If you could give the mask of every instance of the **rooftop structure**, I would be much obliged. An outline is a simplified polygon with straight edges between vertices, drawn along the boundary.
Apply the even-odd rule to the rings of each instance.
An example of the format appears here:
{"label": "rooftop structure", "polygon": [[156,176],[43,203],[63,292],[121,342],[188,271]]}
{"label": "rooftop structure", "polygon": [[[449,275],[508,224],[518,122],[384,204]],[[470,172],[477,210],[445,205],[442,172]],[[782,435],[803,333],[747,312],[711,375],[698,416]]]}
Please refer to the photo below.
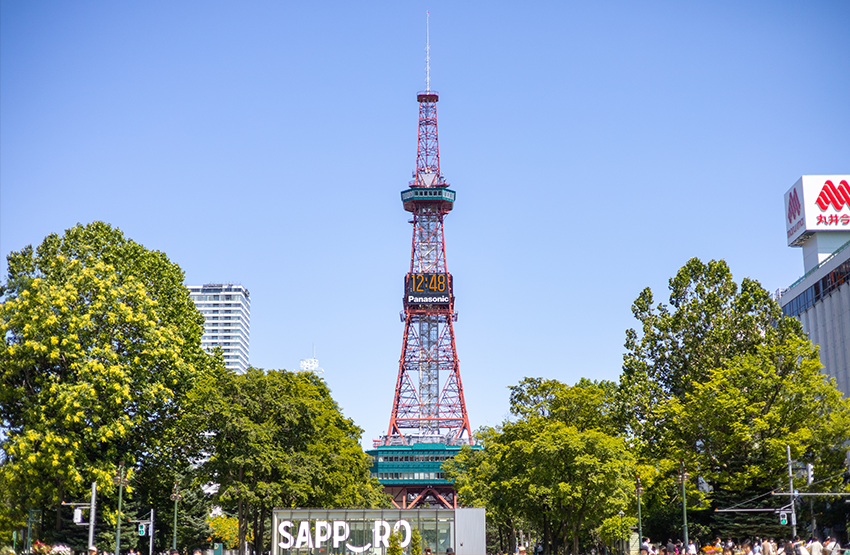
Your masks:
{"label": "rooftop structure", "polygon": [[846,396],[850,396],[850,175],[807,175],[801,177],[785,195],[787,241],[789,246],[802,248],[805,274],[788,288],[779,292],[779,301],[786,316],[799,318],[810,340],[820,346],[820,358],[825,373],[835,378],[838,387]]}

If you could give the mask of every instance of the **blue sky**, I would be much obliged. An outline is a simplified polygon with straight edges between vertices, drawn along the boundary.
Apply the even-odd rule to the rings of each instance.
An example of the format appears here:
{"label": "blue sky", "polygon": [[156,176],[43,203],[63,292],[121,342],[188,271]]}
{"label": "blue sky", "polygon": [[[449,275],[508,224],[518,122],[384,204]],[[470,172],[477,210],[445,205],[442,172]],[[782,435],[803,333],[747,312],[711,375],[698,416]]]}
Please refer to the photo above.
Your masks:
{"label": "blue sky", "polygon": [[737,279],[752,276],[773,292],[803,274],[802,253],[785,245],[783,194],[803,174],[850,174],[850,2],[499,2],[399,1],[367,2],[24,2],[3,0],[0,4],[0,251],[4,255],[82,222],[105,220],[148,248],[164,251],[185,270],[187,284],[233,281],[248,287],[252,297],[251,362],[257,367],[295,369],[314,349],[342,410],[364,429],[364,445],[387,429],[402,340],[402,278],[409,265],[411,228],[399,198],[416,164],[417,92],[424,88],[425,12],[430,10],[432,87],[441,93],[438,109],[442,171],[459,197],[445,224],[449,270],[453,273],[459,320],[454,327],[471,426],[497,425],[508,414],[508,388],[525,376],[541,376],[573,383],[581,377],[616,380],[620,374],[625,329],[634,325],[630,304],[646,285],[665,298],[667,281],[690,257],[726,259]]}

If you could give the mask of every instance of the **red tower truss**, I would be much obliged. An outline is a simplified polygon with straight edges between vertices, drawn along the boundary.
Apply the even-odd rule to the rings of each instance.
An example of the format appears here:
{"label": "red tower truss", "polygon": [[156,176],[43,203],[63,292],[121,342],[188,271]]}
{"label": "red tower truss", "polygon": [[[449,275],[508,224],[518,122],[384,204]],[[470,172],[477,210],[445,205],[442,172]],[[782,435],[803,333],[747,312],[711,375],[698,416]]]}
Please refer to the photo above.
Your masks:
{"label": "red tower truss", "polygon": [[452,323],[457,319],[452,288],[453,280],[447,268],[443,219],[452,209],[456,194],[445,181],[440,170],[436,105],[439,99],[437,91],[418,92],[419,114],[417,160],[412,182],[401,195],[405,210],[412,213],[413,235],[410,267],[404,282],[404,334],[398,374],[388,432],[375,445],[407,445],[415,443],[442,443],[453,445],[472,442],[472,435],[465,403]]}

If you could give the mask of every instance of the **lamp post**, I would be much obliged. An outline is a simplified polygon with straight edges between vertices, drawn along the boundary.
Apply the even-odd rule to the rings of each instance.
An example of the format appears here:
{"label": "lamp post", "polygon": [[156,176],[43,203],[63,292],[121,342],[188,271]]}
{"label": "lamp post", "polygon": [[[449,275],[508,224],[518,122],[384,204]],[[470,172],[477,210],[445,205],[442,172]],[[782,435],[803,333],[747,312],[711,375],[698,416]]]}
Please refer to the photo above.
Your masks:
{"label": "lamp post", "polygon": [[641,497],[640,497],[643,492],[643,488],[642,488],[639,475],[636,475],[637,484],[636,487],[637,502],[638,514],[638,528],[639,536],[638,541],[643,543],[642,527],[641,504]]}
{"label": "lamp post", "polygon": [[178,483],[179,482],[175,481],[172,493],[170,497],[174,502],[174,519],[173,530],[172,549],[176,549],[176,545],[177,515],[177,506],[179,501],[182,500],[182,496],[179,492]]}
{"label": "lamp post", "polygon": [[683,517],[683,530],[684,542],[686,549],[689,543],[686,501],[686,492],[685,487],[690,475],[685,472],[684,462],[682,459],[680,469],[676,481],[682,485],[682,495]]}
{"label": "lamp post", "polygon": [[116,522],[116,532],[115,555],[120,555],[120,532],[122,507],[123,489],[128,483],[124,475],[124,461],[120,461],[118,473],[113,479],[113,483],[119,486],[119,491],[118,512]]}
{"label": "lamp post", "polygon": [[[620,535],[622,535],[623,528],[623,524],[622,520],[624,515],[624,513],[621,509],[618,514],[620,518],[620,522],[619,531]],[[620,539],[620,553],[624,555],[624,541],[622,537]]]}

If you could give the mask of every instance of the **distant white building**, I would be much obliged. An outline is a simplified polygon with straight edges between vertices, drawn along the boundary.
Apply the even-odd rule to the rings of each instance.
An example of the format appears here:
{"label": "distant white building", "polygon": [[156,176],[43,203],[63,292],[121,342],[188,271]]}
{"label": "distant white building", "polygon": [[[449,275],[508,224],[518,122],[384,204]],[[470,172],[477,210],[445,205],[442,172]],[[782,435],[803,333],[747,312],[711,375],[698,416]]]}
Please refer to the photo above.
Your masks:
{"label": "distant white building", "polygon": [[802,247],[805,274],[787,289],[781,291],[779,301],[785,315],[799,318],[810,340],[820,346],[820,359],[826,373],[836,378],[837,387],[850,398],[850,175],[810,175],[801,177],[785,195],[786,225],[788,246]]}
{"label": "distant white building", "polygon": [[189,286],[190,295],[198,309],[205,316],[204,333],[201,344],[207,351],[219,346],[222,350],[226,367],[240,374],[245,372],[249,365],[250,325],[250,300],[249,291],[241,285],[211,283],[201,286]]}

